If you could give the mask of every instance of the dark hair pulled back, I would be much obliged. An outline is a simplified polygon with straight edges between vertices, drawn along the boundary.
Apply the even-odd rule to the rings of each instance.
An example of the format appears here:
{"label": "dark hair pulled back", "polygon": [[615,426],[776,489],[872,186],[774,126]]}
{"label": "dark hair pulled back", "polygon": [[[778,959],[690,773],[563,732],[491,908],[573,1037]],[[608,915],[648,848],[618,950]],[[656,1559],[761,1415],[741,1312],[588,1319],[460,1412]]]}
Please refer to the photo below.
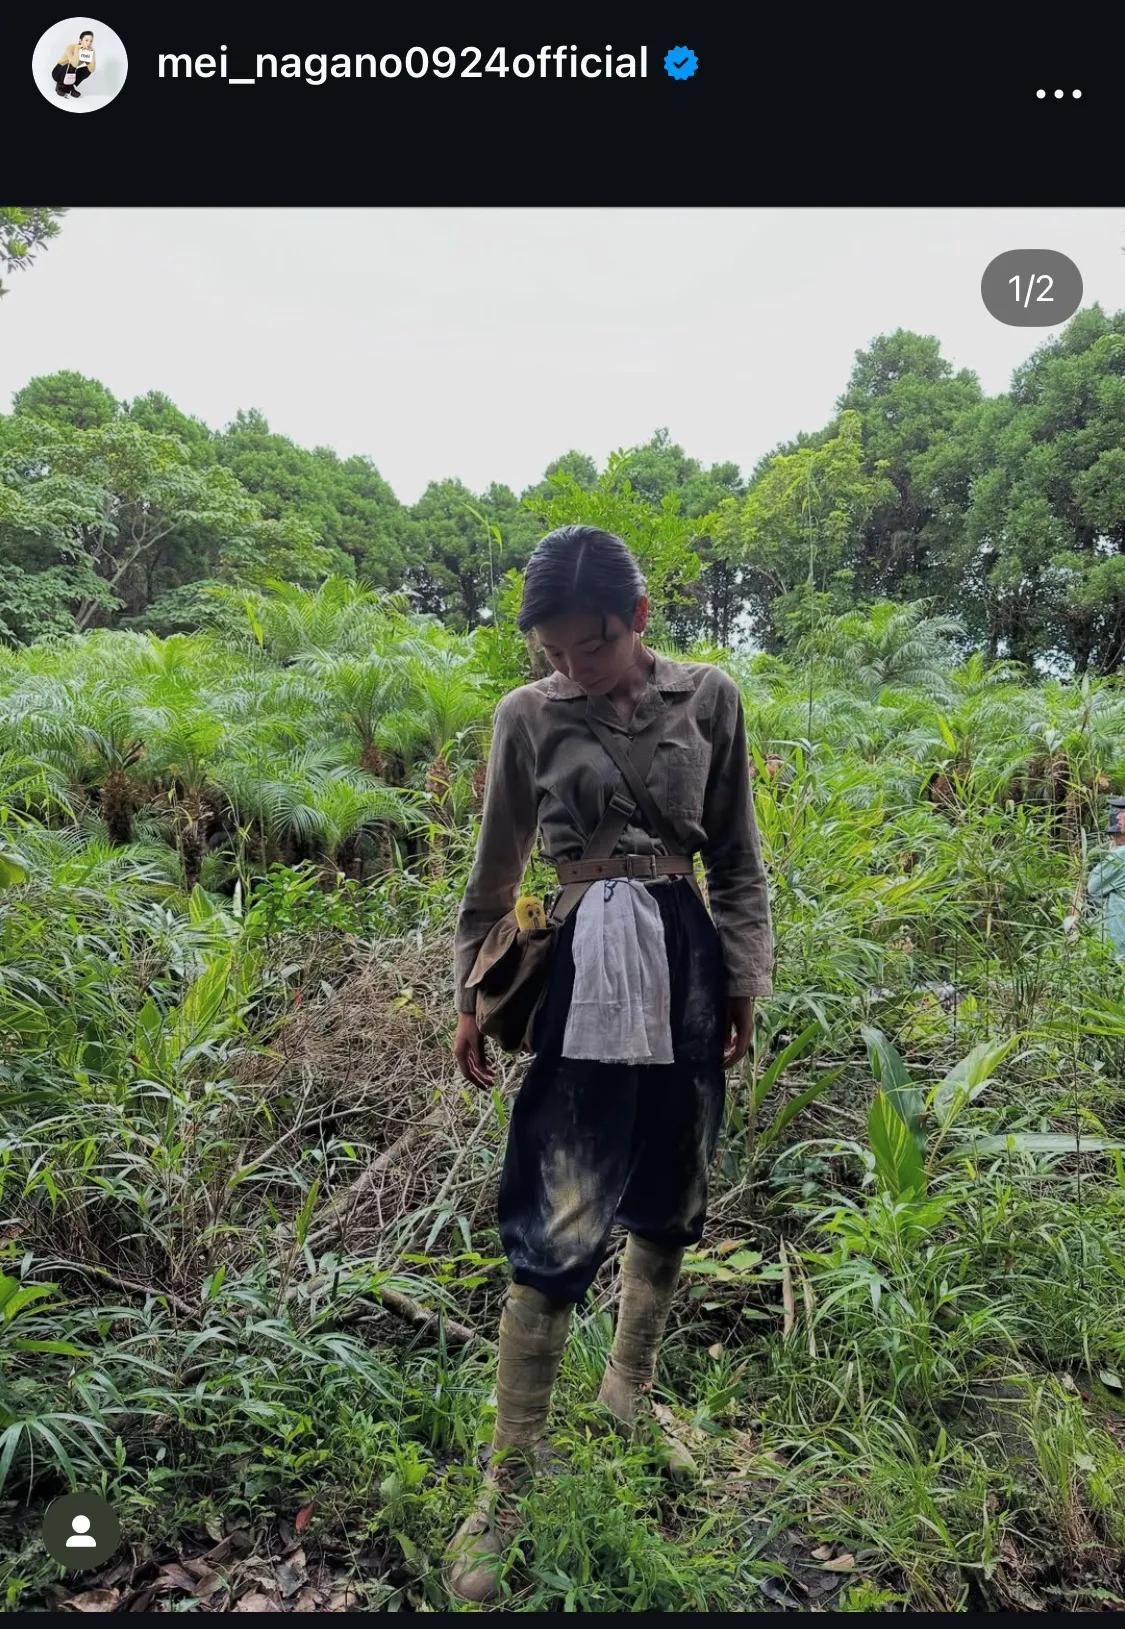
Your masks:
{"label": "dark hair pulled back", "polygon": [[525,569],[522,601],[516,624],[525,636],[538,624],[583,610],[601,614],[603,638],[608,617],[613,614],[629,624],[646,587],[639,564],[623,540],[614,534],[588,525],[565,525],[545,535],[539,542]]}

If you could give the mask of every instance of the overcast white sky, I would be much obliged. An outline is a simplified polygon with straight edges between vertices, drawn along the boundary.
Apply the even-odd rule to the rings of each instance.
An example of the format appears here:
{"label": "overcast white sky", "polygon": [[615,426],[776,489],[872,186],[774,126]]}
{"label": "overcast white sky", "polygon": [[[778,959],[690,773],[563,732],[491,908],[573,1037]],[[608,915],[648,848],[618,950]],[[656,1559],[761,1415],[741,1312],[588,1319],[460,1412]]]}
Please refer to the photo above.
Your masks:
{"label": "overcast white sky", "polygon": [[745,470],[781,441],[827,421],[859,347],[900,326],[938,335],[950,362],[972,368],[990,393],[1007,387],[1012,369],[1052,331],[1005,327],[987,314],[978,291],[987,262],[1007,248],[1052,248],[1070,255],[1084,276],[1084,304],[1125,307],[1125,210],[392,210],[74,210],[53,245],[27,273],[9,276],[0,309],[0,409],[31,376],[69,367],[101,379],[119,398],[161,388],[184,410],[219,428],[241,407],[262,409],[274,429],[303,443],[370,455],[403,502],[415,501],[429,480],[456,475],[477,492],[495,479],[519,490],[539,478],[549,460],[576,446],[602,463],[611,449],[645,440],[661,425],[705,464],[733,459]]}

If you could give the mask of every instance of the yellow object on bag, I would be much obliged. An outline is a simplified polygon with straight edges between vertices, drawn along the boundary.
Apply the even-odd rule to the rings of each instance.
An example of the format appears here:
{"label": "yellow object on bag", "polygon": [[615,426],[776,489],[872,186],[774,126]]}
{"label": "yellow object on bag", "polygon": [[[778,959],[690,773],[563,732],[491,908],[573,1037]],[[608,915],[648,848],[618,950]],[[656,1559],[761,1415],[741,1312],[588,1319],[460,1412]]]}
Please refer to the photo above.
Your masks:
{"label": "yellow object on bag", "polygon": [[545,929],[547,925],[546,914],[543,901],[535,896],[526,895],[518,897],[514,908],[517,922],[520,929],[526,931],[533,929]]}

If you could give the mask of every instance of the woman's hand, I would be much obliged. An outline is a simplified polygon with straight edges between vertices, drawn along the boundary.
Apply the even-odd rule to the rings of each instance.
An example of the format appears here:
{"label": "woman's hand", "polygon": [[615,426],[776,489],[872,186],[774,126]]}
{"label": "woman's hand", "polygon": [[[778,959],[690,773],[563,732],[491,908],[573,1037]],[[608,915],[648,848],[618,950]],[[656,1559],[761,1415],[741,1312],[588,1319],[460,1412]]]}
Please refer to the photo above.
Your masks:
{"label": "woman's hand", "polygon": [[730,1068],[746,1056],[751,1044],[754,1020],[754,997],[727,997],[727,1045],[724,1054],[724,1068]]}
{"label": "woman's hand", "polygon": [[471,1083],[483,1086],[491,1086],[494,1081],[494,1074],[487,1061],[484,1043],[474,1015],[463,1013],[459,1015],[453,1049],[462,1076]]}

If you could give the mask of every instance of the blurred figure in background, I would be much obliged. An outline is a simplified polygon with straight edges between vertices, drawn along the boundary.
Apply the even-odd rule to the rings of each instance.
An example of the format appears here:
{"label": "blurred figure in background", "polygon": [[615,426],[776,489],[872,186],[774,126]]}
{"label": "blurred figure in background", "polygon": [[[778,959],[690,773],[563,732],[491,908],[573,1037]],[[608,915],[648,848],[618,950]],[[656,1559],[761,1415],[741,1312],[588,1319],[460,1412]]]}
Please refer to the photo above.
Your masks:
{"label": "blurred figure in background", "polygon": [[1087,884],[1087,895],[1091,903],[1100,910],[1105,933],[1119,958],[1125,960],[1125,797],[1111,797],[1109,801],[1108,835],[1110,840],[1110,848],[1094,865]]}

